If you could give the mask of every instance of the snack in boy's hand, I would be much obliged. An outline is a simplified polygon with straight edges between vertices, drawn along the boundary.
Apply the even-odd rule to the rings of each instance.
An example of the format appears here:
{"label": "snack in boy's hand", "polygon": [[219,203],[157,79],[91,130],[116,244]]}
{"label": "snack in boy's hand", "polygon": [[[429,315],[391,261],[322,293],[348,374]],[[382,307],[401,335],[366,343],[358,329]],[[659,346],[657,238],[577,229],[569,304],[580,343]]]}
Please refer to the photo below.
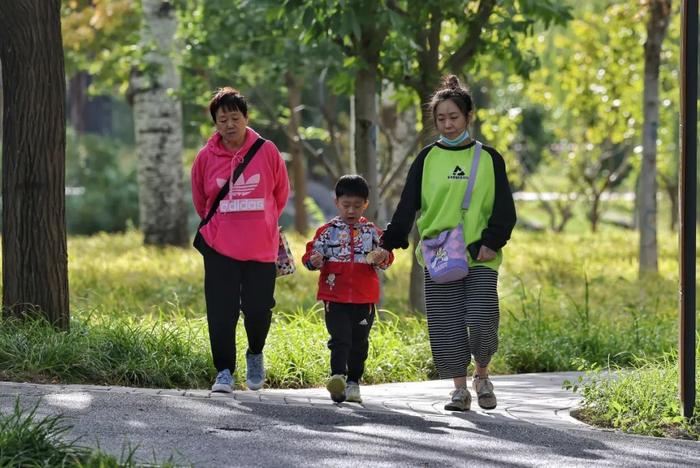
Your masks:
{"label": "snack in boy's hand", "polygon": [[382,253],[378,250],[373,250],[366,254],[366,263],[371,264],[373,265],[377,263],[378,256],[379,258],[381,254]]}

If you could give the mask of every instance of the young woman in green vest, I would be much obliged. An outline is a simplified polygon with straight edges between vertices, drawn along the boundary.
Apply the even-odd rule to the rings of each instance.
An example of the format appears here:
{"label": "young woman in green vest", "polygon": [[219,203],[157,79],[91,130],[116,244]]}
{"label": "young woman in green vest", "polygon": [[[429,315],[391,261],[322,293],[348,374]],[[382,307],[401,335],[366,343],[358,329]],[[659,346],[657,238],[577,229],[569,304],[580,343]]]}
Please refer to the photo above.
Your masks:
{"label": "young woman in green vest", "polygon": [[[503,158],[496,150],[486,145],[482,147],[469,209],[464,211],[462,207],[476,146],[468,131],[474,112],[473,101],[468,91],[461,86],[455,75],[443,78],[442,86],[436,90],[429,105],[440,138],[420,151],[410,168],[399,203],[383,236],[383,249],[408,248],[408,237],[418,211],[417,227],[421,239],[434,237],[440,232],[463,223],[469,273],[466,278],[446,283],[435,283],[425,269],[425,299],[430,342],[434,360],[441,378],[453,378],[455,388],[444,409],[456,411],[470,410],[471,396],[467,384],[467,370],[473,354],[476,365],[472,385],[482,409],[494,409],[497,403],[492,383],[489,379],[488,366],[498,346],[499,302],[497,291],[498,270],[502,260],[502,249],[509,239],[516,221],[516,213]],[[420,246],[415,250],[420,263],[424,265]]]}

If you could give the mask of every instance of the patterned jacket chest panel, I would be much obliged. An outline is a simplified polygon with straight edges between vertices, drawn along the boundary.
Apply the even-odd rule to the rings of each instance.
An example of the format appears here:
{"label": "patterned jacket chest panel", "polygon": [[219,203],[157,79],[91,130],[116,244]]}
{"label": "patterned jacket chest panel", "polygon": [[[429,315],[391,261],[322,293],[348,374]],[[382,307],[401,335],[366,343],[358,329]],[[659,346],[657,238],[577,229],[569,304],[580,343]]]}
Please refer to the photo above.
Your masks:
{"label": "patterned jacket chest panel", "polygon": [[323,233],[319,239],[319,243],[323,245],[323,254],[326,261],[339,262],[351,262],[351,249],[354,249],[355,261],[360,260],[378,244],[378,239],[375,228],[368,224],[364,224],[354,229],[349,226],[332,226]]}

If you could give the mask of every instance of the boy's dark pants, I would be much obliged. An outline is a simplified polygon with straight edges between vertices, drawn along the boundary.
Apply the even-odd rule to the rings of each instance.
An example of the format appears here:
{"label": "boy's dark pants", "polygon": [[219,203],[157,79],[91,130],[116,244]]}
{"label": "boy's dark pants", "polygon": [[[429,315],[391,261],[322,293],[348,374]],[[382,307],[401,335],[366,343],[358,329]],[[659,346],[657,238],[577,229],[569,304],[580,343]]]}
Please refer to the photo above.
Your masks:
{"label": "boy's dark pants", "polygon": [[368,355],[369,335],[375,316],[375,304],[357,304],[325,302],[325,320],[327,329],[331,336],[328,342],[328,347],[331,352],[331,374],[347,375],[347,381],[358,383],[364,371],[365,361]]}
{"label": "boy's dark pants", "polygon": [[262,353],[271,323],[272,309],[275,305],[274,294],[276,275],[275,263],[267,263],[251,261],[240,261],[224,256],[210,248],[204,255],[205,278],[204,283],[208,328],[213,359],[217,372],[227,368],[233,373],[236,366],[236,354],[235,331],[241,309],[244,315],[244,324],[248,340],[248,353],[257,354]]}

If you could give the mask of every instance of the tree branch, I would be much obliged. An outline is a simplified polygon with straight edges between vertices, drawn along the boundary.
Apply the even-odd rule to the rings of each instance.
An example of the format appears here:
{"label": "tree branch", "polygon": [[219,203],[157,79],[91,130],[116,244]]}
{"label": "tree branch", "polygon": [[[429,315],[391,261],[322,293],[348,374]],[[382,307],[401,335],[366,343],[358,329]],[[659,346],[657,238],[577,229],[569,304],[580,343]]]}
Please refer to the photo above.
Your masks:
{"label": "tree branch", "polygon": [[481,36],[482,28],[487,24],[496,4],[496,0],[482,0],[475,15],[469,22],[469,28],[463,43],[451,57],[447,61],[445,65],[445,69],[450,70],[461,70],[467,62],[472,59],[475,54],[478,47],[482,43]]}
{"label": "tree branch", "polygon": [[394,171],[383,179],[380,183],[380,198],[383,198],[395,183],[398,177],[402,172],[410,156],[414,154],[417,147],[423,135],[423,131],[420,131],[414,138],[409,148],[402,158]]}
{"label": "tree branch", "polygon": [[345,56],[349,57],[353,57],[357,55],[356,51],[352,48],[346,45],[344,41],[343,37],[334,35],[330,40],[337,45],[342,51]]}
{"label": "tree branch", "polygon": [[399,6],[395,0],[388,0],[387,3],[387,7],[391,10],[400,15],[403,17],[407,17],[408,13]]}
{"label": "tree branch", "polygon": [[258,98],[258,100],[261,104],[263,109],[270,118],[270,121],[275,128],[286,135],[290,139],[297,139],[313,159],[322,165],[329,175],[335,179],[339,178],[339,173],[334,170],[322,156],[324,152],[322,148],[316,148],[303,138],[298,131],[290,132],[289,128],[281,124],[276,117],[274,110],[264,98],[261,94],[254,91]]}
{"label": "tree branch", "polygon": [[335,98],[333,98],[333,106],[324,100],[320,107],[321,113],[326,121],[331,141],[331,146],[334,151],[334,157],[338,173],[342,173],[346,172],[340,157],[341,152],[340,145],[336,135],[336,120],[334,117],[334,110]]}

